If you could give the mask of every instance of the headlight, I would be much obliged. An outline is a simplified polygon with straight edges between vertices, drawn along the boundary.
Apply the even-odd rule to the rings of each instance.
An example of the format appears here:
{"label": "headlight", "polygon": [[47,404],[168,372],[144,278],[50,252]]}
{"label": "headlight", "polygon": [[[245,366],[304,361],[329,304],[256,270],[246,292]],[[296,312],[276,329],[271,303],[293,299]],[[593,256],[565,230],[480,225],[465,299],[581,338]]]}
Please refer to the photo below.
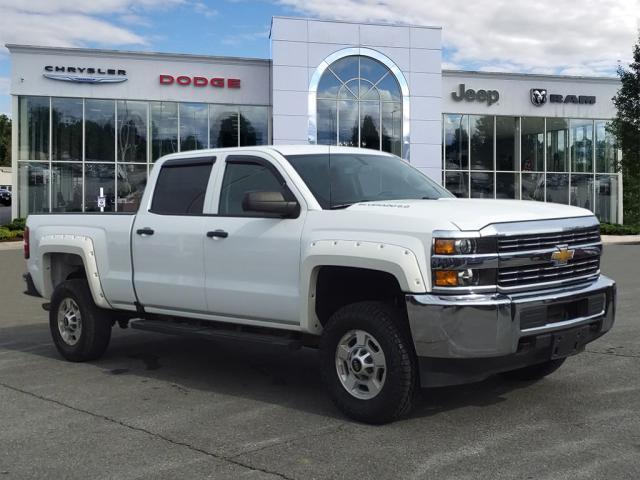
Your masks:
{"label": "headlight", "polygon": [[441,255],[468,254],[474,254],[477,248],[477,243],[475,239],[466,239],[436,239],[434,245],[434,253]]}
{"label": "headlight", "polygon": [[[496,244],[496,239],[491,237],[483,237],[455,238],[461,232],[456,232],[449,238],[445,235],[439,236],[433,240],[432,257],[432,278],[434,287],[443,291],[461,291],[475,292],[495,290],[498,259]],[[443,234],[448,232],[437,232]]]}

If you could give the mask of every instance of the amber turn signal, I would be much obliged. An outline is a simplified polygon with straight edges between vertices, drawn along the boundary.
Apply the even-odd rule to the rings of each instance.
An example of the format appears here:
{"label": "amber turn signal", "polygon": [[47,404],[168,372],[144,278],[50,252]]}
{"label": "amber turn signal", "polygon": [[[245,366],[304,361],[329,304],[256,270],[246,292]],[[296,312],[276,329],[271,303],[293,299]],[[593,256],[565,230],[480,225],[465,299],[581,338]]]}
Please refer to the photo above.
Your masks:
{"label": "amber turn signal", "polygon": [[451,255],[456,253],[455,246],[455,240],[451,239],[436,239],[434,247],[434,253],[438,255]]}
{"label": "amber turn signal", "polygon": [[448,287],[452,287],[458,286],[458,271],[440,270],[435,270],[435,286]]}

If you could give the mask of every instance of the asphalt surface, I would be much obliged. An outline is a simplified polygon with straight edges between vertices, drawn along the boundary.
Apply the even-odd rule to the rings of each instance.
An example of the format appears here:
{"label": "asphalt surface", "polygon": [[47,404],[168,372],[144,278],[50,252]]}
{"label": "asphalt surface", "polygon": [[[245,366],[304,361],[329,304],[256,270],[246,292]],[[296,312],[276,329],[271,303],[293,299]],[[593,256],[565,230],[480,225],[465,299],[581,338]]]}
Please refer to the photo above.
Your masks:
{"label": "asphalt surface", "polygon": [[24,267],[20,250],[0,251],[0,478],[154,478],[277,479],[351,478],[366,479],[634,479],[640,476],[640,246],[606,246],[602,270],[619,282],[618,320],[612,331],[587,347],[589,351],[569,359],[557,373],[535,384],[508,383],[496,378],[468,386],[423,391],[411,417],[379,428],[355,423],[343,417],[328,400],[321,385],[315,351],[305,350],[291,353],[278,348],[228,342],[208,342],[116,329],[108,352],[99,362],[72,364],[60,359],[50,340],[46,313],[41,308],[42,300],[24,295],[21,277]]}

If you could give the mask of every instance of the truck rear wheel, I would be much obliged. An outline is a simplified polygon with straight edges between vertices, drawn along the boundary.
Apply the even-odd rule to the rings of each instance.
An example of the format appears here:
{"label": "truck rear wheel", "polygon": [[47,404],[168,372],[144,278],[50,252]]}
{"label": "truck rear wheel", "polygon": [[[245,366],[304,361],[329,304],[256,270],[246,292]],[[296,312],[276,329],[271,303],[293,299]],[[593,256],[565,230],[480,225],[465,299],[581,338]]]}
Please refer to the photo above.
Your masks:
{"label": "truck rear wheel", "polygon": [[111,322],[107,316],[106,311],[99,309],[94,302],[86,280],[82,279],[66,280],[56,288],[51,299],[49,317],[50,329],[56,348],[63,357],[69,361],[78,362],[93,360],[100,358],[108,346],[111,335]]}
{"label": "truck rear wheel", "polygon": [[393,421],[410,410],[416,384],[417,364],[409,332],[403,321],[402,313],[390,306],[380,302],[360,302],[343,307],[331,316],[324,330],[320,344],[322,375],[332,400],[340,410],[353,419],[372,424],[381,424]]}
{"label": "truck rear wheel", "polygon": [[504,372],[502,375],[509,380],[518,381],[534,381],[539,380],[551,374],[561,367],[567,358],[561,358],[559,359],[550,360],[539,364],[532,365],[515,370]]}

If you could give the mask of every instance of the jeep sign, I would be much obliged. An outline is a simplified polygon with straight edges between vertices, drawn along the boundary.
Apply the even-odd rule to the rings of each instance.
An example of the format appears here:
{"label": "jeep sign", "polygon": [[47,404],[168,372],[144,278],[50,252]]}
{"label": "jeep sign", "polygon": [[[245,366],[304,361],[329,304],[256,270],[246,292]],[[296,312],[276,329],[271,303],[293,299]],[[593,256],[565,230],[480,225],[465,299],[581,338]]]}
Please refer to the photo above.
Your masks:
{"label": "jeep sign", "polygon": [[471,102],[475,101],[485,103],[489,106],[499,101],[500,96],[498,90],[486,90],[482,89],[478,90],[470,89],[466,89],[465,84],[459,84],[459,92],[452,92],[451,95],[454,100],[459,102],[465,100]]}

